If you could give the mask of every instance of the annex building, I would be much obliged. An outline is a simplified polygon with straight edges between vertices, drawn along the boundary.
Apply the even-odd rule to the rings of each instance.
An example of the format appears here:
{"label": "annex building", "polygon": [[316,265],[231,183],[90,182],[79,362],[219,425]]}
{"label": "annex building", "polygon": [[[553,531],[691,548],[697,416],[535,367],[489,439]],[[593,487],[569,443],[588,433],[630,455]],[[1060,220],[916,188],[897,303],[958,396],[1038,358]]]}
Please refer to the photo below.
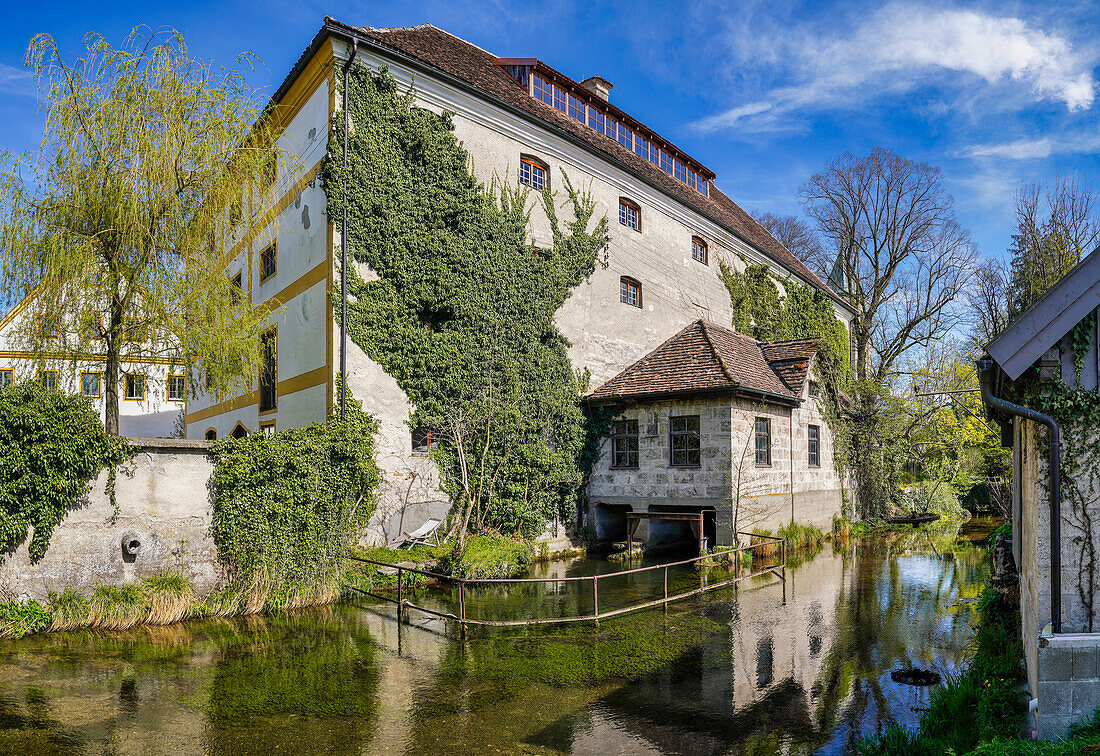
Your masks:
{"label": "annex building", "polygon": [[[333,411],[340,368],[340,325],[332,303],[340,278],[340,219],[326,216],[327,188],[319,179],[322,160],[341,151],[329,128],[340,107],[344,65],[386,68],[421,108],[453,114],[454,133],[470,156],[474,175],[487,184],[493,179],[553,190],[563,170],[573,184],[592,193],[597,211],[609,220],[610,242],[596,271],[577,287],[556,316],[557,329],[572,343],[568,353],[575,368],[590,370],[593,388],[606,383],[684,329],[699,322],[727,330],[733,316],[729,293],[718,275],[719,260],[740,270],[748,264],[766,264],[779,284],[794,280],[829,293],[838,318],[847,324],[854,314],[806,267],[715,185],[715,173],[611,102],[611,84],[597,75],[578,82],[535,58],[501,58],[430,25],[389,29],[352,27],[328,18],[276,93],[266,116],[279,133],[277,147],[297,164],[277,166],[277,215],[260,223],[239,223],[226,242],[229,277],[240,276],[242,291],[252,302],[280,305],[264,338],[267,363],[251,392],[219,402],[200,396],[187,404],[187,438],[212,439],[235,433],[269,432],[322,421]],[[375,451],[385,478],[377,518],[382,531],[443,507],[438,473],[427,456],[431,440],[410,431],[410,404],[395,380],[348,339],[346,356],[348,389],[381,424]],[[809,391],[807,382],[777,390],[775,432],[803,458],[809,425],[791,426]],[[537,246],[553,244],[548,220],[533,213],[528,233]],[[668,416],[657,406],[647,408],[646,429],[656,415],[660,434],[668,434]],[[796,453],[777,445],[775,457]],[[355,269],[365,281],[376,273]],[[818,485],[811,475],[797,485]],[[793,479],[783,472],[788,493]]]}

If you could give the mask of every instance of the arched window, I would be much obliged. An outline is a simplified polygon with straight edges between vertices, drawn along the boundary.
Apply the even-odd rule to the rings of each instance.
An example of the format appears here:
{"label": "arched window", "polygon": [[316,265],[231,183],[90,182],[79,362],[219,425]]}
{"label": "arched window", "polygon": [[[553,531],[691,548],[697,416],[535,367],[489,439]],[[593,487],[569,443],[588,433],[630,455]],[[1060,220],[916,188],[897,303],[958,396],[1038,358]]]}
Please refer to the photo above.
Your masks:
{"label": "arched window", "polygon": [[527,185],[536,191],[543,191],[549,188],[549,172],[546,164],[533,157],[525,155],[521,155],[519,178],[520,183]]}
{"label": "arched window", "polygon": [[217,431],[213,428],[209,428],[205,433],[205,440],[209,441],[213,441],[217,440]]}
{"label": "arched window", "polygon": [[640,209],[637,204],[625,198],[620,198],[619,203],[619,219],[621,224],[630,228],[636,231],[640,231]]}
{"label": "arched window", "polygon": [[620,282],[620,302],[628,304],[640,308],[642,307],[642,303],[641,284],[634,279],[627,277],[621,277]]}
{"label": "arched window", "polygon": [[238,439],[246,437],[248,434],[248,430],[244,427],[242,423],[238,422],[234,428],[231,434],[232,437]]}
{"label": "arched window", "polygon": [[701,238],[697,236],[693,236],[691,241],[692,243],[692,258],[697,261],[705,265],[709,265],[708,256],[708,248],[706,242]]}

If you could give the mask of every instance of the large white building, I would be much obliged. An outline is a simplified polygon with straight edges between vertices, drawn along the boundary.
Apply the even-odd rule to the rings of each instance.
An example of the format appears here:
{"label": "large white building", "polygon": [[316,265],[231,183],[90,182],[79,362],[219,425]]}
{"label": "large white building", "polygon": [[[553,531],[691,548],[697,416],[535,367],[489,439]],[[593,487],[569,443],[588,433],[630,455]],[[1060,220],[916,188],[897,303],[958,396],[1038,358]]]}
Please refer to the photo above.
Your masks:
{"label": "large white building", "polygon": [[[430,25],[391,29],[354,28],[328,18],[276,93],[267,118],[279,131],[278,146],[298,168],[280,165],[276,185],[278,214],[269,225],[242,223],[229,240],[230,276],[240,275],[243,290],[253,303],[280,304],[267,333],[269,365],[250,393],[219,402],[199,397],[187,406],[187,436],[199,439],[296,427],[325,419],[332,411],[340,360],[340,341],[331,296],[339,281],[340,218],[327,218],[325,188],[318,179],[322,158],[341,146],[330,142],[330,121],[339,108],[343,66],[354,48],[354,66],[386,67],[402,86],[411,88],[417,105],[438,112],[452,112],[455,134],[470,155],[475,176],[487,183],[494,177],[534,184],[565,171],[574,185],[590,190],[600,214],[609,217],[611,238],[605,263],[577,288],[556,316],[557,327],[571,343],[569,354],[576,368],[589,368],[594,387],[610,379],[690,323],[701,319],[728,327],[732,319],[729,293],[717,274],[719,259],[740,270],[745,262],[767,264],[779,282],[794,280],[829,292],[824,283],[715,186],[714,173],[609,101],[610,84],[597,76],[578,83],[536,59],[500,58]],[[408,425],[410,406],[398,383],[349,340],[347,387],[382,424],[376,448],[386,480],[378,518],[382,527],[400,521],[409,506],[440,500],[437,470],[414,446]],[[549,222],[533,213],[530,232],[535,244],[551,244]],[[830,292],[838,318],[847,323],[854,314]]]}
{"label": "large white building", "polygon": [[[98,338],[95,334],[82,333],[89,323],[55,323],[49,313],[39,313],[33,293],[20,302],[0,320],[0,387],[34,379],[47,386],[87,397],[103,419],[105,415],[105,379],[103,373],[105,358],[95,344]],[[183,368],[170,356],[151,356],[141,343],[123,346],[122,373],[119,380],[119,431],[122,436],[147,438],[170,437],[182,433],[188,390]],[[33,330],[39,330],[41,339],[28,338]]]}

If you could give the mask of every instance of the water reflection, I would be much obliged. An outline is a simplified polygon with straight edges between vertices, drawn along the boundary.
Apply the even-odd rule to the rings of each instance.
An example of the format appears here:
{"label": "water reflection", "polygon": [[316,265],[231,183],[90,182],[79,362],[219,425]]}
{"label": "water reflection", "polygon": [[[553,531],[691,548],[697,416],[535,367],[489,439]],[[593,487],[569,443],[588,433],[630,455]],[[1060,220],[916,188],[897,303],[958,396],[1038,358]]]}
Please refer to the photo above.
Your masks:
{"label": "water reflection", "polygon": [[[592,624],[459,634],[430,619],[413,616],[414,626],[397,627],[389,604],[357,603],[266,619],[214,620],[122,632],[53,634],[0,644],[0,751],[25,753],[442,753],[842,753],[853,736],[891,721],[914,722],[930,690],[893,684],[888,672],[902,666],[920,666],[946,675],[957,670],[968,647],[975,598],[988,576],[984,555],[971,541],[989,531],[989,523],[972,525],[962,533],[922,531],[830,547],[778,578],[760,578],[658,610]],[[470,611],[506,617],[533,605],[543,614],[590,612],[591,598],[580,583],[511,593],[496,589],[471,597]],[[662,577],[609,578],[600,604],[652,595]],[[617,568],[584,560],[540,568],[547,574],[569,575]],[[691,569],[670,574],[671,590],[698,584],[702,577]],[[426,604],[447,605],[453,598],[437,589],[416,597]]]}

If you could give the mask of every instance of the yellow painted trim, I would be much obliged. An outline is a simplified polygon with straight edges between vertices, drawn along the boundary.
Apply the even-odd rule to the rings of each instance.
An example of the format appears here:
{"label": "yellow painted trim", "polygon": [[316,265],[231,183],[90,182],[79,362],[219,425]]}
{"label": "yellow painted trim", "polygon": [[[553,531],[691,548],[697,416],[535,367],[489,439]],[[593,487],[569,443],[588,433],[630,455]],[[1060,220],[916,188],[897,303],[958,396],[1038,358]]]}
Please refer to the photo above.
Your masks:
{"label": "yellow painted trim", "polygon": [[330,40],[319,49],[305,66],[278,105],[273,108],[264,119],[264,125],[276,129],[285,128],[301,110],[334,68],[334,54],[332,42]]}
{"label": "yellow painted trim", "polygon": [[[81,353],[76,353],[17,351],[0,351],[0,358],[7,359],[30,359],[75,361],[79,360],[95,362],[106,362],[106,356]],[[120,357],[120,364],[149,365],[161,365],[174,366],[182,364],[179,359],[150,357]]]}
{"label": "yellow painted trim", "polygon": [[[231,400],[188,414],[186,418],[187,423],[198,422],[222,414],[239,410],[254,404],[258,403],[259,391],[255,390]],[[322,367],[287,379],[276,384],[277,396],[282,397],[324,384],[328,378],[327,367]]]}
{"label": "yellow painted trim", "polygon": [[22,300],[5,316],[0,321],[0,331],[7,326],[27,308],[32,300],[41,292],[43,285],[40,284]]}
{"label": "yellow painted trim", "polygon": [[327,273],[326,268],[327,262],[319,264],[305,273],[278,293],[266,300],[263,304],[275,308],[282,306],[314,286],[326,280]]}
{"label": "yellow painted trim", "polygon": [[244,249],[246,245],[251,244],[261,231],[267,228],[279,214],[292,204],[294,200],[317,176],[324,158],[322,158],[299,179],[267,213],[249,228],[239,241],[232,247],[219,263],[223,267],[228,267],[230,262]]}

